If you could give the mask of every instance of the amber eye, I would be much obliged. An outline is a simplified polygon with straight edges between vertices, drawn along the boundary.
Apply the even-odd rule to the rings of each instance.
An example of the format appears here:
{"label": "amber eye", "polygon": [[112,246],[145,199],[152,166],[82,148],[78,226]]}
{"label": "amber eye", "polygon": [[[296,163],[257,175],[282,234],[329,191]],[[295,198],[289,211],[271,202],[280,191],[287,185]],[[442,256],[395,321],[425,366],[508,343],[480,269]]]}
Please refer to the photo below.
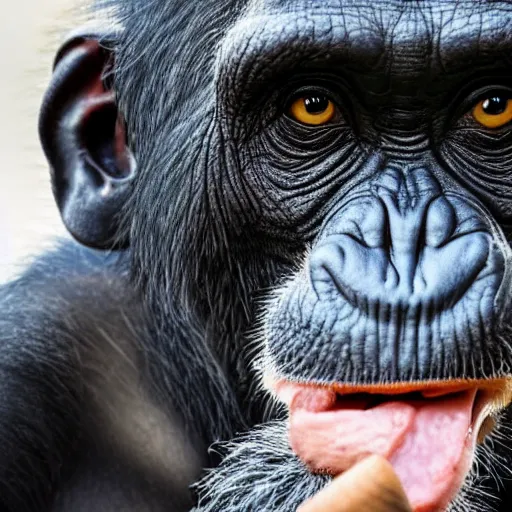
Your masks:
{"label": "amber eye", "polygon": [[336,112],[336,108],[333,102],[325,95],[316,93],[302,96],[295,100],[290,107],[290,116],[295,120],[305,125],[318,126],[324,125],[331,121],[334,117]]}
{"label": "amber eye", "polygon": [[484,127],[493,129],[501,127],[512,121],[512,99],[504,95],[496,95],[479,102],[473,110],[473,116],[476,121]]}

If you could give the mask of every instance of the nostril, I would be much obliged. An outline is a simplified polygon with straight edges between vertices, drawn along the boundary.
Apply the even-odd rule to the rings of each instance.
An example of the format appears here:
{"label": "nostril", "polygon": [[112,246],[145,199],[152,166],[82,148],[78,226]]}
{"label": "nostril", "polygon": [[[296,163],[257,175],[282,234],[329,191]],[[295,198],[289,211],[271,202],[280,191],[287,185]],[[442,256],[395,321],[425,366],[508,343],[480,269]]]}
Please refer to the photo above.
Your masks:
{"label": "nostril", "polygon": [[425,223],[425,241],[426,245],[436,248],[440,247],[450,239],[454,232],[456,227],[456,216],[454,208],[448,200],[443,195],[434,200],[429,206]]}

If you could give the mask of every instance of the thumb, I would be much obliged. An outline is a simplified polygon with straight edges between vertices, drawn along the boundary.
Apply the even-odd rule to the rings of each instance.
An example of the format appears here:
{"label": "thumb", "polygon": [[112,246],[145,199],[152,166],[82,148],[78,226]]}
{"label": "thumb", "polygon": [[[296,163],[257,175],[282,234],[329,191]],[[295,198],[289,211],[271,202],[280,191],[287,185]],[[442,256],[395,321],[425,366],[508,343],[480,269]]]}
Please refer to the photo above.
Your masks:
{"label": "thumb", "polygon": [[296,512],[411,512],[412,510],[401,484],[390,463],[384,458],[377,456],[370,456],[337,478],[328,486],[315,496],[300,507]]}

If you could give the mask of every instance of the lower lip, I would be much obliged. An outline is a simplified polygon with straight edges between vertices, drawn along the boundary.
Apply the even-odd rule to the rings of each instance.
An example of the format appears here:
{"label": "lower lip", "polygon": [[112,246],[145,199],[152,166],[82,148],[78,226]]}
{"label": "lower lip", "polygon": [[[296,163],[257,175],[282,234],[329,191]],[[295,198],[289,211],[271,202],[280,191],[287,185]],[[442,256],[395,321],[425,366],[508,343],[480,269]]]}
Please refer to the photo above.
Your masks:
{"label": "lower lip", "polygon": [[479,388],[478,393],[473,410],[471,431],[477,434],[474,438],[475,443],[481,443],[484,441],[486,434],[493,430],[489,426],[489,422],[493,423],[492,417],[507,407],[512,401],[512,383],[508,380],[505,385],[500,389],[485,389]]}

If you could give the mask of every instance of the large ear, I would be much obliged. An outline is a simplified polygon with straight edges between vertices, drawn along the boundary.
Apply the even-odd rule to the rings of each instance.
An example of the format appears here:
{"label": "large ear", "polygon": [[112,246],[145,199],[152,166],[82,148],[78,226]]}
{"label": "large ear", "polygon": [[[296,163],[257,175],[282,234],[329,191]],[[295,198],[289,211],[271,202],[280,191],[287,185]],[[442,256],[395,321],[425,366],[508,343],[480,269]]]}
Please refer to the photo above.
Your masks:
{"label": "large ear", "polygon": [[64,222],[70,233],[80,242],[91,247],[113,249],[127,246],[129,241],[121,238],[119,233],[120,217],[129,194],[136,167],[133,156],[127,145],[124,123],[116,107],[115,96],[111,86],[112,55],[104,46],[105,36],[76,33],[69,38],[57,54],[52,80],[44,99],[40,114],[39,131],[44,151],[50,163],[54,194]]}

